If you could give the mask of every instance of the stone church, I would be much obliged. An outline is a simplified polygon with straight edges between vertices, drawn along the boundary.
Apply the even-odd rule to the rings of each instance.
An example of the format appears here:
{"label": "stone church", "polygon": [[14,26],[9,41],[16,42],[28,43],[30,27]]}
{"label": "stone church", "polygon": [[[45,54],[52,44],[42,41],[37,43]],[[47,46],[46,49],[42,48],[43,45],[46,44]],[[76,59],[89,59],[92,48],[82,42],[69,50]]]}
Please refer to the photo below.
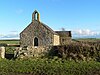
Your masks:
{"label": "stone church", "polygon": [[64,45],[71,42],[71,36],[72,38],[71,33],[71,31],[56,31],[52,30],[49,26],[45,24],[40,21],[40,14],[35,10],[32,15],[32,21],[20,34],[20,46],[23,47],[27,47],[27,49],[31,51],[30,53],[34,56],[33,54],[39,53],[43,52],[45,48],[51,46]]}

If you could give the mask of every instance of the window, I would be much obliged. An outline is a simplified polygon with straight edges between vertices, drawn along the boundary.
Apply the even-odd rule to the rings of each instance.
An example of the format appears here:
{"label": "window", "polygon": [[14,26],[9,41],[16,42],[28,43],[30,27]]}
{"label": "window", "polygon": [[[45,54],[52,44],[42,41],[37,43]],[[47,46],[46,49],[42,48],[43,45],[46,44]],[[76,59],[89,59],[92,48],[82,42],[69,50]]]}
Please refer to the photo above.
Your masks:
{"label": "window", "polygon": [[38,38],[36,36],[34,39],[34,46],[38,46]]}
{"label": "window", "polygon": [[35,13],[35,20],[38,20],[38,13]]}
{"label": "window", "polygon": [[40,14],[35,10],[32,15],[32,21],[36,20],[39,21],[40,21]]}
{"label": "window", "polygon": [[62,39],[62,42],[66,41],[64,40],[66,39]]}

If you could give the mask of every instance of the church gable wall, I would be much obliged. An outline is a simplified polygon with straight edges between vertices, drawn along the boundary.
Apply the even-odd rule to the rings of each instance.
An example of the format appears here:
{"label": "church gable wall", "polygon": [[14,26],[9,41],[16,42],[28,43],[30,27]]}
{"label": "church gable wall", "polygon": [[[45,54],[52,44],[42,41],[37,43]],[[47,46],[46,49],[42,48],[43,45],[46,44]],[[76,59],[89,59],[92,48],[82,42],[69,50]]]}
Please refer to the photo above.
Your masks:
{"label": "church gable wall", "polygon": [[53,44],[53,34],[47,29],[39,22],[37,21],[33,21],[35,22],[31,23],[31,25],[26,28],[20,35],[21,41],[20,39],[21,43],[21,46],[33,46],[34,44],[34,39],[35,37],[38,38],[38,45],[41,46],[41,45],[44,46],[52,44],[51,45]]}

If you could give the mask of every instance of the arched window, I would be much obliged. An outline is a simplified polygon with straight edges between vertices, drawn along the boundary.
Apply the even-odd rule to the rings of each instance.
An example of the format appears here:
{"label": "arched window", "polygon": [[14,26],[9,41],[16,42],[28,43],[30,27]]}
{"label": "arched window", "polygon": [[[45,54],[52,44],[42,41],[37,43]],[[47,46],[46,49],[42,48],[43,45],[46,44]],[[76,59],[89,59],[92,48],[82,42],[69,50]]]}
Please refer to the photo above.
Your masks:
{"label": "arched window", "polygon": [[38,38],[36,36],[34,39],[34,46],[38,46]]}
{"label": "arched window", "polygon": [[32,15],[32,21],[36,20],[39,21],[40,21],[40,14],[35,10]]}
{"label": "arched window", "polygon": [[38,20],[38,14],[39,13],[35,12],[35,20]]}

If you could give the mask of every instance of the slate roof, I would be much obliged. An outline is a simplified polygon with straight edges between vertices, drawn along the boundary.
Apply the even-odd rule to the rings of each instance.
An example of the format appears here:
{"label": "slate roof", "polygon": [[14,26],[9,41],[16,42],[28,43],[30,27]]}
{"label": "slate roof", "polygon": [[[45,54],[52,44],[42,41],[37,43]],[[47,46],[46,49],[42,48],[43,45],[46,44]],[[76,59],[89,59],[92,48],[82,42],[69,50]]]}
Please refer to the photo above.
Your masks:
{"label": "slate roof", "polygon": [[54,31],[60,36],[72,37],[71,32],[72,31]]}

